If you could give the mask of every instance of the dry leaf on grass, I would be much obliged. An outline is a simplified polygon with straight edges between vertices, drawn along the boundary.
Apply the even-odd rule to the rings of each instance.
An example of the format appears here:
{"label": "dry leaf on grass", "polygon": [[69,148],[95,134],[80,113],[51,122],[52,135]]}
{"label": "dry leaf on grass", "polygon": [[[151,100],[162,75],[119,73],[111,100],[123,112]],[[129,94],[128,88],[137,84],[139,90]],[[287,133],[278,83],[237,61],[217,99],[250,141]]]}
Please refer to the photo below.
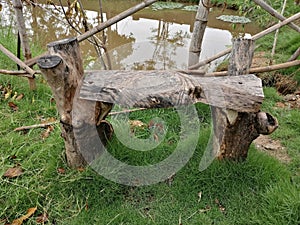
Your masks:
{"label": "dry leaf on grass", "polygon": [[20,166],[17,166],[7,169],[3,176],[9,178],[14,178],[19,176],[23,174],[23,170]]}
{"label": "dry leaf on grass", "polygon": [[22,97],[26,96],[22,93],[21,94],[17,96],[15,100],[20,101],[22,99],[24,98]]}
{"label": "dry leaf on grass", "polygon": [[131,129],[138,128],[145,128],[148,126],[146,124],[139,120],[131,120],[129,121],[130,127]]}
{"label": "dry leaf on grass", "polygon": [[215,202],[218,206],[220,211],[223,213],[226,211],[225,207],[220,203],[219,198],[218,200],[216,197]]}
{"label": "dry leaf on grass", "polygon": [[27,213],[19,218],[14,220],[11,225],[22,225],[23,221],[26,220],[34,214],[37,209],[37,207],[32,207],[34,208],[29,208],[27,211]]}
{"label": "dry leaf on grass", "polygon": [[77,170],[79,172],[84,172],[85,170],[85,168],[83,167],[78,167]]}
{"label": "dry leaf on grass", "polygon": [[57,171],[59,174],[65,174],[65,172],[66,172],[64,168],[58,168]]}
{"label": "dry leaf on grass", "polygon": [[50,134],[54,129],[55,128],[51,125],[49,126],[48,126],[46,130],[43,132],[41,136],[42,136],[42,139],[44,139],[48,138]]}
{"label": "dry leaf on grass", "polygon": [[200,202],[202,198],[202,192],[201,190],[198,194],[198,202]]}
{"label": "dry leaf on grass", "polygon": [[8,157],[9,160],[13,160],[17,158],[17,156],[16,155],[12,155]]}
{"label": "dry leaf on grass", "polygon": [[36,221],[38,223],[44,223],[48,221],[48,214],[44,212],[44,213],[37,216]]}
{"label": "dry leaf on grass", "polygon": [[54,117],[44,118],[45,117],[40,117],[41,122],[44,124],[55,122],[58,120]]}
{"label": "dry leaf on grass", "polygon": [[11,102],[9,102],[8,105],[13,111],[18,111],[18,107],[15,103]]}
{"label": "dry leaf on grass", "polygon": [[13,90],[8,90],[5,94],[5,96],[4,94],[5,100],[6,100],[11,97],[12,91]]}

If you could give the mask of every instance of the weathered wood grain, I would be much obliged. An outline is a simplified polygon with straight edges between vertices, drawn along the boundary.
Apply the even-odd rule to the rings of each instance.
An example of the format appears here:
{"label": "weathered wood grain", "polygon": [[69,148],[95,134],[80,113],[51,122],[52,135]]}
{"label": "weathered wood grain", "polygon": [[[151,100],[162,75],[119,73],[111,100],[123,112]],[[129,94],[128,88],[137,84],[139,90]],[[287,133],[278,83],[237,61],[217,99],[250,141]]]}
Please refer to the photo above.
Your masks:
{"label": "weathered wood grain", "polygon": [[[257,138],[261,134],[271,134],[278,126],[277,120],[267,113],[261,112],[243,112],[239,110],[232,110],[215,108],[212,109],[212,113],[214,128],[215,142],[219,145],[219,150],[216,156],[220,159],[228,159],[238,161],[246,159],[248,154],[249,147],[253,140]],[[254,48],[254,44],[253,40],[240,38],[235,38],[233,45],[232,55],[228,69],[228,80],[237,77],[244,77],[249,71],[253,56]],[[231,98],[239,100],[239,96],[237,94],[233,93]],[[250,99],[252,95],[248,95]]]}
{"label": "weathered wood grain", "polygon": [[80,98],[88,100],[113,103],[129,107],[157,108],[191,104],[201,102],[218,107],[230,109],[242,112],[257,112],[259,109],[264,97],[262,87],[261,80],[254,75],[250,75],[226,77],[200,77],[192,76],[173,71],[93,71],[86,73],[80,92]]}

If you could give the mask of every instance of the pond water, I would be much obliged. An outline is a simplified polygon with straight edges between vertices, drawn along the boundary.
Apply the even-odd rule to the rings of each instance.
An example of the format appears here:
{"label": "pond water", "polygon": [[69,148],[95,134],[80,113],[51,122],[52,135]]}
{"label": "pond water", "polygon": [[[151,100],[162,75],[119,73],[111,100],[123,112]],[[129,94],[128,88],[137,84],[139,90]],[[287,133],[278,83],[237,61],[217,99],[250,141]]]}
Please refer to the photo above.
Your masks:
{"label": "pond water", "polygon": [[[186,10],[185,6],[191,7],[186,3],[184,6],[177,9],[160,9],[152,7],[148,7],[121,21],[105,30],[105,43],[112,65],[112,69],[187,69],[188,51],[196,12]],[[47,43],[57,40],[78,35],[67,23],[62,12],[58,1],[53,1],[56,6],[46,4],[45,0],[38,0],[39,4],[34,7],[27,6],[23,8],[26,20],[26,26],[33,41],[46,48]],[[240,33],[254,34],[259,32],[259,28],[252,23],[234,26],[230,23],[221,21],[215,18],[221,15],[225,15],[238,14],[230,10],[224,10],[217,8],[212,8],[209,15],[208,22],[204,37],[201,55],[201,59],[211,56],[225,49],[230,46],[233,35]],[[129,1],[119,0],[103,0],[102,3],[104,21],[137,4],[142,1],[133,0]],[[85,66],[89,69],[103,69],[103,60],[99,60],[93,45],[87,41],[83,41],[80,45],[83,53]],[[99,11],[99,0],[82,0],[82,5],[86,11],[86,15],[90,28],[95,26],[101,23]],[[14,18],[13,8],[10,1],[6,1],[2,3],[3,8],[1,12],[0,21],[2,27],[11,25]],[[81,18],[77,16],[79,30],[83,32],[83,28]],[[98,33],[97,37],[103,40],[103,33]],[[210,66],[210,71],[221,59]]]}

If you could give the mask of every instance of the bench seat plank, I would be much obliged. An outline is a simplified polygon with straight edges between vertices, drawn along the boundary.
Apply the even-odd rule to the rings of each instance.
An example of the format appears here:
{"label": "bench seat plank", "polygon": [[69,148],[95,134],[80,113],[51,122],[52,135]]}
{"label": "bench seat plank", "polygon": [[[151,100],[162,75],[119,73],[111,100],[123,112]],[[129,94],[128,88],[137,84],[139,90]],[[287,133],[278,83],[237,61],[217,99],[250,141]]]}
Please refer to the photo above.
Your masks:
{"label": "bench seat plank", "polygon": [[80,90],[80,98],[88,100],[107,102],[129,107],[158,108],[192,104],[199,102],[222,108],[226,108],[240,112],[258,112],[264,97],[261,80],[253,74],[238,76],[207,77],[199,76],[194,76],[174,71],[162,71],[158,70],[148,71],[102,70],[104,71],[87,71]]}

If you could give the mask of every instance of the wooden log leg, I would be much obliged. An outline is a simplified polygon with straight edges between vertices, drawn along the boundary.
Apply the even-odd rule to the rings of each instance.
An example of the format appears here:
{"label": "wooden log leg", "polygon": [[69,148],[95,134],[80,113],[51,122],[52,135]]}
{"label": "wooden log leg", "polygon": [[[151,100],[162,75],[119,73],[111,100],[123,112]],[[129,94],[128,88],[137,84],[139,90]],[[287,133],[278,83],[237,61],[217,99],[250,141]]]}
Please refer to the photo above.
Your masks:
{"label": "wooden log leg", "polygon": [[[214,129],[216,140],[215,140],[220,148],[217,157],[220,159],[228,159],[238,161],[247,159],[247,156],[249,147],[253,140],[257,138],[261,134],[269,134],[276,130],[278,123],[276,119],[269,114],[264,112],[239,112],[231,110],[217,108],[213,108],[213,117]],[[251,65],[253,54],[254,44],[252,40],[239,38],[234,41],[232,54],[229,67],[229,76],[234,76],[247,74]]]}
{"label": "wooden log leg", "polygon": [[[222,123],[224,120],[228,121],[222,134],[223,134],[220,145],[220,149],[218,155],[218,159],[227,159],[237,161],[245,160],[247,158],[248,152],[249,147],[253,140],[257,138],[261,134],[269,134],[276,130],[278,126],[278,122],[274,117],[267,113],[261,112],[256,113],[236,112],[220,110],[217,110],[217,115],[215,123],[218,124]],[[228,118],[234,119],[230,122]],[[231,114],[236,114],[233,116],[228,116]]]}
{"label": "wooden log leg", "polygon": [[[48,46],[49,55],[42,57],[38,60],[38,64],[47,82],[52,90],[60,117],[62,136],[65,142],[66,157],[69,166],[75,168],[81,167],[86,165],[86,161],[80,151],[74,134],[72,113],[75,93],[78,88],[80,88],[81,81],[83,77],[83,69],[81,56],[78,42],[76,38],[72,38],[50,43]],[[99,120],[104,120],[106,116],[109,112],[112,106],[99,103],[99,107],[95,111],[93,118],[85,118],[91,120],[87,122],[95,123]],[[83,100],[82,107],[88,107],[91,103]],[[100,109],[105,106],[105,111]]]}

